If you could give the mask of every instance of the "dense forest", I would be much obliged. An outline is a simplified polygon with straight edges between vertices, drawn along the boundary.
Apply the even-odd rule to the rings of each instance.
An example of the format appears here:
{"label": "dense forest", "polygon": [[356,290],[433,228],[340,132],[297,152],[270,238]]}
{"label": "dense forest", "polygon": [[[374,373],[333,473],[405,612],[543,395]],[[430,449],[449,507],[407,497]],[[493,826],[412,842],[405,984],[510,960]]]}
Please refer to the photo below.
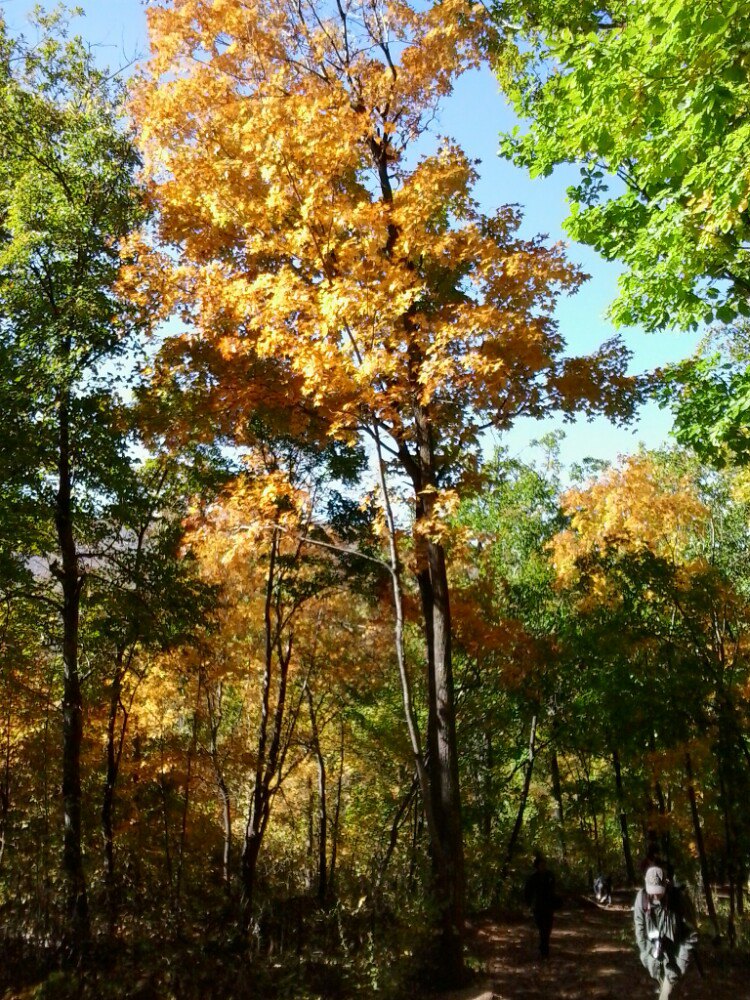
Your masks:
{"label": "dense forest", "polygon": [[[494,0],[156,0],[148,4],[150,55],[134,70],[109,69],[71,26],[70,11],[38,12],[24,36],[0,24],[0,762],[0,994],[5,997],[410,998],[463,985],[477,969],[465,928],[475,914],[517,915],[534,853],[549,858],[567,901],[589,893],[596,873],[631,891],[641,883],[643,858],[659,856],[678,873],[701,916],[701,938],[741,956],[750,938],[750,391],[750,124],[750,9],[729,0]],[[489,65],[523,125],[501,138],[501,153],[536,176],[575,163],[566,231],[622,267],[612,320],[654,332],[706,326],[699,353],[681,363],[633,375],[625,332],[583,357],[567,349],[554,308],[587,279],[563,245],[521,234],[522,207],[509,203],[486,212],[474,196],[478,165],[438,128],[438,112],[461,74]],[[565,464],[563,431],[546,434],[520,456],[498,443],[520,418],[601,416],[626,425],[647,399],[673,411],[673,442],[614,460]]]}

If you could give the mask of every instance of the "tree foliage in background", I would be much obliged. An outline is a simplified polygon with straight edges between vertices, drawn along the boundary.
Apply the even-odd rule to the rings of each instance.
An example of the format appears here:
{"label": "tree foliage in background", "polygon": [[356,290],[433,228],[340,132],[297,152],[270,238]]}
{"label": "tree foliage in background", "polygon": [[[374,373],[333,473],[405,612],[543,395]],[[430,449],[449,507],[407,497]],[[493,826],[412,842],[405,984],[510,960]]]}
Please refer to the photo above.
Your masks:
{"label": "tree foliage in background", "polygon": [[[3,497],[15,512],[5,519],[6,550],[14,551],[59,613],[61,633],[54,642],[63,659],[62,732],[64,827],[63,866],[67,883],[68,930],[74,951],[79,952],[88,931],[87,888],[82,856],[81,746],[84,726],[80,662],[80,604],[89,566],[118,528],[116,505],[130,477],[127,417],[114,385],[117,363],[123,361],[137,326],[134,307],[115,290],[120,267],[118,243],[144,220],[142,200],[133,176],[139,159],[121,121],[121,90],[98,68],[80,40],[64,41],[59,32],[59,15],[39,19],[42,40],[34,47],[3,40],[1,195],[3,228],[0,250],[0,337],[3,365],[0,406],[10,417],[4,435]],[[29,567],[30,556],[46,564]]]}
{"label": "tree foliage in background", "polygon": [[746,465],[750,456],[750,377],[748,345],[748,325],[744,322],[737,322],[731,326],[712,331],[694,356],[664,369],[655,394],[662,404],[670,406],[674,417],[673,435],[683,445],[690,448],[704,460],[720,468],[733,465]]}

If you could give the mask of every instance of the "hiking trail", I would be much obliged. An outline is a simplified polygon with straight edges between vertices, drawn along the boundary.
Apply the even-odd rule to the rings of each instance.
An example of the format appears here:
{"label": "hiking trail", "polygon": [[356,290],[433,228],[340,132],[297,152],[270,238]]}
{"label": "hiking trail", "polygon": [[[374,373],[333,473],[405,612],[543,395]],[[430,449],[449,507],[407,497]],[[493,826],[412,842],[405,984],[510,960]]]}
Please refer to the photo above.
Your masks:
{"label": "hiking trail", "polygon": [[[494,920],[488,917],[477,918],[470,924],[470,951],[482,961],[483,969],[472,987],[448,993],[441,993],[433,1000],[637,1000],[652,1000],[656,993],[655,985],[641,965],[634,946],[631,893],[616,893],[610,907],[601,906],[588,899],[570,900],[556,916],[551,942],[551,955],[547,961],[540,960],[537,953],[537,932],[530,918]],[[747,958],[729,951],[726,945],[716,950],[702,940],[700,957],[704,970],[703,978],[695,966],[691,967],[673,995],[675,1000],[741,1000],[749,995],[748,980],[750,969]]]}

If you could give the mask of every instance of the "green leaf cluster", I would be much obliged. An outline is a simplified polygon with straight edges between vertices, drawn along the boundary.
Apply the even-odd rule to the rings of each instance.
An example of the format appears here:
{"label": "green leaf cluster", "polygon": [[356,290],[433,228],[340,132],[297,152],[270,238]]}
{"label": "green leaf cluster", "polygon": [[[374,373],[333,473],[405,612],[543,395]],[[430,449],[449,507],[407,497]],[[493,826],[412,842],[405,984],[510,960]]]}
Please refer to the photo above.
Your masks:
{"label": "green leaf cluster", "polygon": [[516,58],[502,60],[501,80],[518,113],[530,124],[503,137],[502,152],[536,176],[547,175],[560,163],[580,164],[580,182],[568,190],[570,213],[564,227],[573,238],[596,248],[605,258],[625,264],[611,316],[620,324],[642,323],[647,329],[693,325],[716,318],[722,321],[750,314],[750,217],[748,213],[750,124],[747,112],[750,99],[750,8],[739,0],[612,0],[599,4],[542,1],[518,4],[498,2],[494,11],[505,32],[516,30],[508,44]]}

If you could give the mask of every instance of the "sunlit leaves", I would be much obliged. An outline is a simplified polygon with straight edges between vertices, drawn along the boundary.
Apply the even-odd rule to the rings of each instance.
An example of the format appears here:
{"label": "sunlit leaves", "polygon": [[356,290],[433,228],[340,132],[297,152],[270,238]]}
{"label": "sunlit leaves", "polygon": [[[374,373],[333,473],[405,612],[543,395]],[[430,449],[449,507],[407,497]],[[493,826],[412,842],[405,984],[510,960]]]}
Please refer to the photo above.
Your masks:
{"label": "sunlit leaves", "polygon": [[714,317],[725,321],[748,310],[748,197],[750,190],[747,156],[750,133],[746,112],[750,88],[750,69],[745,44],[749,24],[746,6],[733,0],[708,2],[629,0],[600,4],[542,3],[496,5],[498,16],[520,21],[526,41],[519,45],[517,68],[503,79],[519,113],[532,123],[504,140],[504,151],[537,175],[549,173],[557,163],[581,163],[581,181],[569,191],[571,213],[565,225],[572,237],[596,247],[606,258],[622,260],[626,266],[611,314],[621,324],[642,323],[648,328],[692,325]]}
{"label": "sunlit leaves", "polygon": [[[492,31],[479,6],[461,0],[420,9],[401,2],[382,9],[350,1],[344,4],[193,4],[181,0],[151,11],[152,59],[132,98],[164,241],[179,250],[170,297],[173,309],[183,309],[200,337],[216,344],[226,361],[220,377],[228,381],[250,356],[284,366],[289,405],[315,409],[333,435],[349,439],[373,419],[411,449],[416,411],[425,407],[444,444],[446,466],[457,443],[465,452],[476,443],[476,428],[485,418],[506,427],[518,413],[542,413],[551,405],[601,407],[602,384],[612,380],[624,389],[608,411],[621,413],[630,386],[617,364],[580,363],[592,376],[573,380],[559,361],[562,345],[551,314],[559,294],[576,288],[582,277],[566,262],[561,248],[517,238],[518,213],[509,207],[485,217],[471,198],[475,171],[465,154],[449,141],[427,141],[433,113],[457,76],[481,60]],[[414,144],[428,150],[417,160]]]}

